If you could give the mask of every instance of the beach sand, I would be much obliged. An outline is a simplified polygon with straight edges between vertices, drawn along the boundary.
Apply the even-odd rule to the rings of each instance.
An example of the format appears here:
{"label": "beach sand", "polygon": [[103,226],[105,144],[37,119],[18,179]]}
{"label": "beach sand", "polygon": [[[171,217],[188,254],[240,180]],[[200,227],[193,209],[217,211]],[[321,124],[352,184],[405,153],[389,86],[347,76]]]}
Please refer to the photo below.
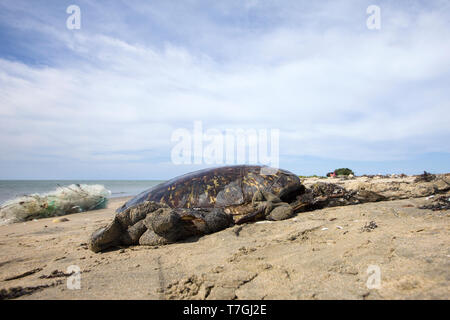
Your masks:
{"label": "beach sand", "polygon": [[[88,249],[86,244],[91,233],[112,220],[115,211],[128,198],[118,198],[110,201],[107,209],[64,216],[70,221],[54,223],[52,218],[0,227],[0,286],[4,298],[12,298],[15,291],[17,299],[407,299],[450,299],[450,226],[448,212],[417,209],[428,200],[424,198],[396,200],[322,209],[304,213],[285,221],[256,223],[237,226],[197,239],[155,248],[142,246],[118,248],[107,252],[95,254]],[[77,290],[67,289],[68,276],[63,274],[71,264],[81,268],[81,288]],[[367,288],[367,282],[370,276],[367,272],[372,264],[381,271],[380,288]]]}

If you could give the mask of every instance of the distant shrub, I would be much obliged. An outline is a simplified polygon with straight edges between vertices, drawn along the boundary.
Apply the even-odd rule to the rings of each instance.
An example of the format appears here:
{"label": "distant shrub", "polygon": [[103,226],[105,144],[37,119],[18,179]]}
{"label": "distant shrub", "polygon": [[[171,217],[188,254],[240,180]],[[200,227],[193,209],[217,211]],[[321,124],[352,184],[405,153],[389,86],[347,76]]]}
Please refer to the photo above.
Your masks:
{"label": "distant shrub", "polygon": [[301,175],[298,177],[302,179],[307,178],[324,178],[323,176],[319,176],[315,174],[316,175],[302,176]]}
{"label": "distant shrub", "polygon": [[337,176],[342,175],[347,176],[351,174],[352,175],[354,175],[354,173],[351,169],[347,168],[338,168],[340,169],[336,169],[334,172]]}

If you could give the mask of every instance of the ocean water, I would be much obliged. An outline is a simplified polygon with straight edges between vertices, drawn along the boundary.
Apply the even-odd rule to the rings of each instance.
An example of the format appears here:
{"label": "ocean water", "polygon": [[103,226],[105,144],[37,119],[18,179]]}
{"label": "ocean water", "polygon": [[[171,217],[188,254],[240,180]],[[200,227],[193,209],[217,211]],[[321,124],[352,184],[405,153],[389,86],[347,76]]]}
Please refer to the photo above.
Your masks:
{"label": "ocean water", "polygon": [[90,185],[97,184],[103,185],[107,189],[111,191],[111,197],[134,196],[149,188],[162,182],[157,180],[0,180],[0,205],[6,201],[20,196],[38,193],[45,193],[56,190],[57,186],[67,186],[73,184],[86,184]]}

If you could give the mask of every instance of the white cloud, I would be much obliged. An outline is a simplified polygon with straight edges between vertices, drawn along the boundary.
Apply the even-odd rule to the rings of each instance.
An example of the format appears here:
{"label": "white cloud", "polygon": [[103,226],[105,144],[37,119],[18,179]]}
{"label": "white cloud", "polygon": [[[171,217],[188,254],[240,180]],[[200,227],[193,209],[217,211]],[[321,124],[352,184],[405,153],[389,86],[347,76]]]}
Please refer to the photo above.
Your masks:
{"label": "white cloud", "polygon": [[[447,88],[450,80],[450,42],[450,29],[446,13],[432,11],[411,15],[393,8],[387,13],[380,32],[351,28],[345,24],[334,26],[325,19],[341,20],[334,7],[324,7],[314,14],[324,19],[324,26],[318,29],[316,25],[292,25],[293,13],[280,10],[276,14],[286,16],[289,23],[266,26],[256,32],[250,28],[216,24],[202,16],[198,23],[206,35],[199,35],[199,47],[167,40],[164,45],[153,45],[131,36],[130,40],[92,31],[67,36],[67,31],[48,26],[42,32],[62,43],[74,53],[87,59],[68,59],[67,64],[42,67],[0,58],[0,144],[3,151],[0,159],[21,160],[45,156],[63,157],[97,163],[145,160],[153,155],[162,163],[170,157],[171,132],[180,127],[191,128],[194,120],[203,120],[205,128],[254,127],[281,129],[281,155],[290,157],[303,155],[358,160],[388,160],[426,152],[450,152],[450,148],[445,141],[450,135],[450,128],[447,123],[450,113],[450,97]],[[247,10],[257,10],[261,4],[257,1],[249,1]],[[364,14],[360,26],[365,26]],[[217,49],[224,49],[218,57]],[[236,38],[236,27],[240,34]]]}

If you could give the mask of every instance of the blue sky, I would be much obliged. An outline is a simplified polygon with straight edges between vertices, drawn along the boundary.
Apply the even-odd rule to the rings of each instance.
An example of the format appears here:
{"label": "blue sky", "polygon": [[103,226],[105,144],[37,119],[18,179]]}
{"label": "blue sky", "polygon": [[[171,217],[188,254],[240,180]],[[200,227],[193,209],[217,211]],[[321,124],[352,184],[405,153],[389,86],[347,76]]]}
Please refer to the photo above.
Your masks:
{"label": "blue sky", "polygon": [[[253,0],[187,1],[43,1],[1,0],[0,8],[0,179],[165,179],[209,165],[176,165],[171,161],[172,133],[181,128],[192,130],[194,121],[201,121],[205,129],[280,129],[280,166],[302,175],[323,174],[338,167],[350,167],[358,174],[394,173],[450,172],[450,3],[446,1],[268,1]],[[72,3],[81,8],[81,30],[66,29],[67,8]],[[381,10],[381,30],[369,30],[366,25],[368,5],[378,5]]]}

